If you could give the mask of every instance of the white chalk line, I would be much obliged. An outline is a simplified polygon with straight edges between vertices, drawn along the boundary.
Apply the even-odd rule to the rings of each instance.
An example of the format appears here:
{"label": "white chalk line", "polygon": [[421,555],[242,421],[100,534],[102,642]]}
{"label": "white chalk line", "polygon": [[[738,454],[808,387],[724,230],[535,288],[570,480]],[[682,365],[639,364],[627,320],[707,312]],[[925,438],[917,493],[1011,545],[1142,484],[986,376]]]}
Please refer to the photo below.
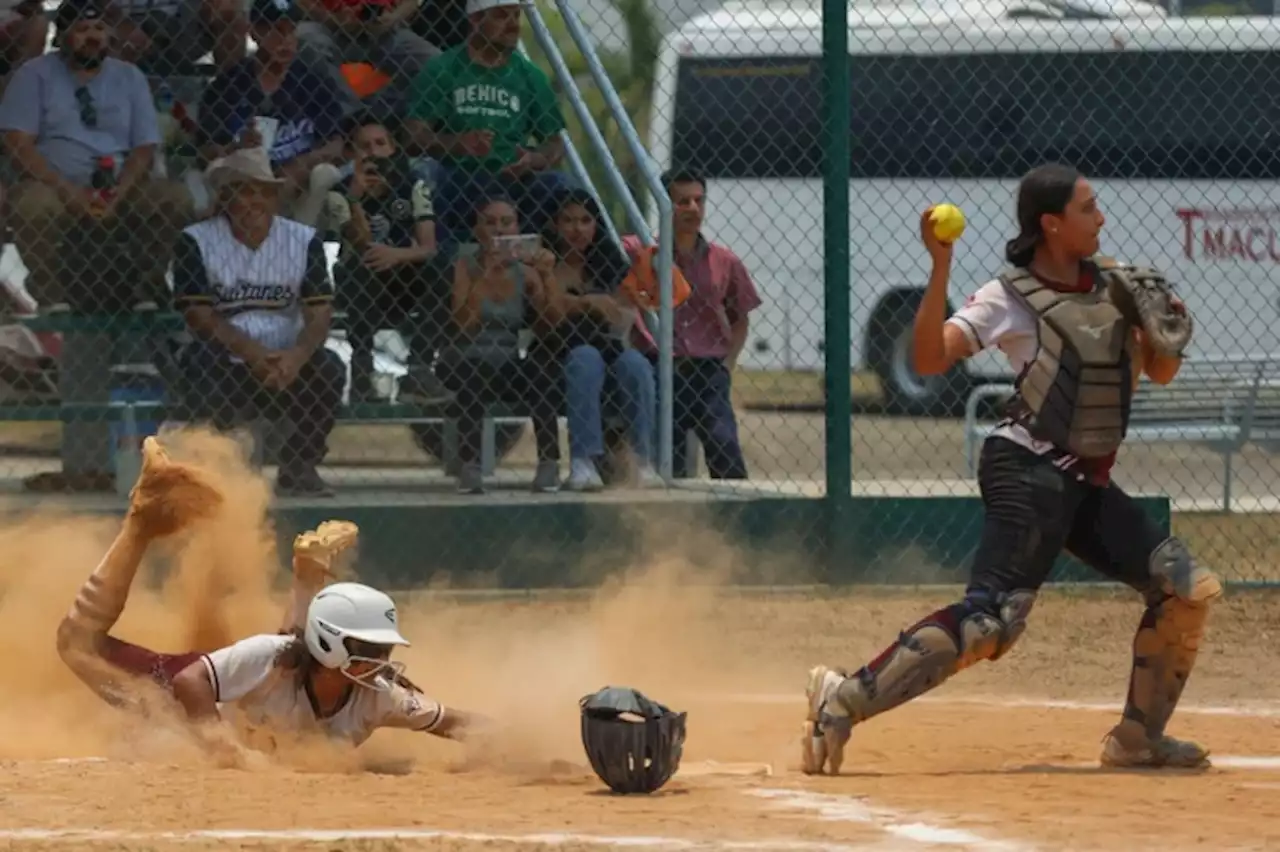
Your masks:
{"label": "white chalk line", "polygon": [[334,842],[362,840],[446,840],[488,843],[501,842],[551,846],[582,844],[610,847],[698,850],[723,849],[747,852],[890,852],[903,852],[880,844],[867,845],[781,840],[735,841],[722,840],[708,841],[656,836],[611,836],[562,833],[508,834],[401,828],[381,829],[318,830],[314,829],[260,830],[244,829],[173,831],[121,831],[78,829],[20,829],[0,830],[0,840],[79,843],[94,842],[162,841],[187,842],[243,840]]}
{"label": "white chalk line", "polygon": [[757,788],[747,793],[773,802],[778,807],[803,810],[815,813],[820,820],[860,823],[879,829],[891,838],[913,845],[942,845],[980,849],[986,852],[1021,852],[1029,847],[1007,841],[989,838],[967,830],[948,827],[924,821],[921,816],[909,815],[850,796],[815,793],[791,789]]}
{"label": "white chalk line", "polygon": [[1023,852],[1027,847],[987,838],[968,831],[940,826],[850,797],[784,789],[755,789],[747,794],[771,801],[776,807],[815,813],[820,820],[857,823],[882,832],[885,838],[859,844],[790,840],[708,841],[656,836],[607,836],[564,833],[521,834],[517,835],[423,829],[372,829],[328,830],[306,829],[270,830],[239,829],[175,831],[131,831],[72,829],[0,829],[0,840],[81,843],[93,842],[162,841],[186,842],[239,840],[332,842],[358,840],[456,840],[480,842],[506,842],[553,846],[571,843],[628,848],[660,848],[690,850],[719,849],[746,852],[912,852],[922,844],[981,849],[990,852]]}
{"label": "white chalk line", "polygon": [[[1210,758],[1214,767],[1245,770],[1280,770],[1280,756],[1214,755]],[[713,775],[732,776],[774,776],[771,765],[767,770],[751,772],[710,772],[680,773],[675,777],[704,777]],[[110,759],[98,757],[88,758],[62,758],[36,762],[42,763],[67,765],[109,763]],[[1082,762],[1071,765],[1079,767],[1098,767],[1097,762]]]}

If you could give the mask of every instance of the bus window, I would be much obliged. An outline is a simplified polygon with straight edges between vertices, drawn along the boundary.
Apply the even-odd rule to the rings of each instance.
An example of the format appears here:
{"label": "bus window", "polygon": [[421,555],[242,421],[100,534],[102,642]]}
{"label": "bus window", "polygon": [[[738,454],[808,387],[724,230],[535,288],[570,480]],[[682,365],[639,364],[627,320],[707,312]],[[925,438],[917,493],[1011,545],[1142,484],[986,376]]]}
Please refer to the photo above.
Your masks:
{"label": "bus window", "polygon": [[812,177],[820,173],[822,164],[821,65],[817,58],[683,59],[678,71],[673,123],[672,162],[702,169],[711,177]]}
{"label": "bus window", "polygon": [[[852,63],[851,171],[854,178],[1016,178],[1035,165],[1049,160],[1067,160],[1096,178],[1274,179],[1280,176],[1280,106],[1271,94],[1280,83],[1280,55],[1275,52],[1118,51],[1104,53],[956,54],[937,56],[858,56]],[[812,58],[685,59],[679,70],[672,125],[672,162],[699,166],[712,178],[820,177],[822,172],[821,63]]]}

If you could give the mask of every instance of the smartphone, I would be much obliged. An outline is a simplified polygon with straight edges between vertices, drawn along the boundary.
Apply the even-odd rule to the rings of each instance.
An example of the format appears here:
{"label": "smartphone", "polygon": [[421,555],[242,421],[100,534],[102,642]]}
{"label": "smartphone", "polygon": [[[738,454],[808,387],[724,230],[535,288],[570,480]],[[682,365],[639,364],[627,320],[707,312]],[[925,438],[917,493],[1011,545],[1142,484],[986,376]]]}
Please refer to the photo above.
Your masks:
{"label": "smartphone", "polygon": [[494,237],[494,251],[499,256],[511,260],[518,260],[524,262],[530,262],[541,247],[541,237],[536,234],[522,234],[510,236]]}

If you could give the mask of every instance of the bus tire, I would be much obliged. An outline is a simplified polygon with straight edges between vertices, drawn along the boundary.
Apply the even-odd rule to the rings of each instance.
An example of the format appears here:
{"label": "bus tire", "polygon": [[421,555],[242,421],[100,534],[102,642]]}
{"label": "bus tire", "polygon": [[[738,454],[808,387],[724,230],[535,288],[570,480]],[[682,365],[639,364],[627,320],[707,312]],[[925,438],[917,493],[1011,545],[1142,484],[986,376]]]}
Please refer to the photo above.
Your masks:
{"label": "bus tire", "polygon": [[[437,423],[413,423],[411,427],[415,443],[425,453],[439,463],[444,459],[444,434],[442,425]],[[509,454],[523,437],[526,430],[526,423],[510,423],[498,422],[495,428],[495,451],[496,459],[499,463]],[[457,475],[457,470],[446,470],[447,475]]]}
{"label": "bus tire", "polygon": [[895,293],[885,298],[873,313],[867,341],[868,363],[879,379],[886,413],[895,415],[925,417],[949,417],[962,415],[967,397],[974,383],[962,362],[943,375],[922,376],[915,372],[912,357],[913,327],[915,314],[922,294],[918,291]]}

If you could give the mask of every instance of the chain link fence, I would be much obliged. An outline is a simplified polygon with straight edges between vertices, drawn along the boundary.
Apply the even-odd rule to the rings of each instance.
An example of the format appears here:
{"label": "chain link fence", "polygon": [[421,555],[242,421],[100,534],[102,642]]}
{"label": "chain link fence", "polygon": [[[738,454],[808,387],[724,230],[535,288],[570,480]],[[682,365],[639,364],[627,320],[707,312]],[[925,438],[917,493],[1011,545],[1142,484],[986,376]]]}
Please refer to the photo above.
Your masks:
{"label": "chain link fence", "polygon": [[[1071,162],[1092,179],[1107,219],[1102,251],[1167,271],[1198,322],[1190,361],[1172,386],[1142,386],[1116,477],[1232,581],[1273,581],[1275,371],[1276,155],[1277,24],[1267,16],[1177,17],[1140,1],[1081,10],[1042,2],[850,7],[850,340],[826,341],[823,185],[825,171],[821,9],[800,3],[691,9],[636,0],[516,7],[499,1],[177,0],[170,6],[67,4],[16,11],[0,127],[5,133],[8,242],[0,270],[12,302],[2,344],[0,430],[9,500],[16,507],[50,494],[76,509],[118,511],[136,472],[140,436],[198,422],[238,433],[278,492],[276,521],[285,536],[329,517],[350,517],[365,528],[364,561],[399,583],[435,578],[509,585],[583,583],[671,548],[705,548],[745,580],[955,581],[976,543],[980,514],[972,462],[1012,378],[995,352],[939,377],[918,376],[910,358],[912,320],[929,268],[918,234],[921,210],[946,200],[968,215],[953,274],[952,309],[999,271],[1019,176],[1043,161]],[[671,479],[663,480],[659,284],[652,176],[660,170],[675,213]],[[852,421],[853,497],[826,496],[827,421]],[[828,346],[849,346],[853,410],[829,411],[822,370]],[[564,13],[580,18],[596,44],[584,51]],[[607,98],[590,75],[596,61],[616,90]],[[648,147],[653,174],[627,142]]]}

